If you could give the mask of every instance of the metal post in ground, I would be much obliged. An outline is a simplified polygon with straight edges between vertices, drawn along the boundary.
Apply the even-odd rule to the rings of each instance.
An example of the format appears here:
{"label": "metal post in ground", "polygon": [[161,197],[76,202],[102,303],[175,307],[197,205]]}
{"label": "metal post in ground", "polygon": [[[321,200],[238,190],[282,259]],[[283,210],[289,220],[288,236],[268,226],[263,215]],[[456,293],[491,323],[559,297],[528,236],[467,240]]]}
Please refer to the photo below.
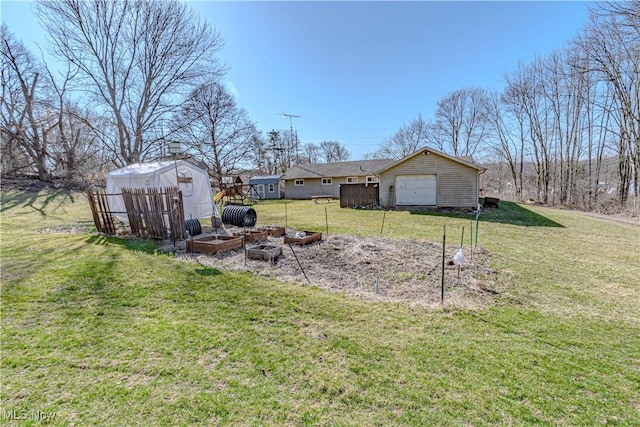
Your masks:
{"label": "metal post in ground", "polygon": [[247,257],[246,238],[246,223],[243,227],[243,245],[244,259],[244,263],[246,267],[247,265]]}
{"label": "metal post in ground", "polygon": [[471,263],[473,263],[473,221],[471,221],[470,225],[471,229],[470,234],[470,249]]}
{"label": "metal post in ground", "polygon": [[[464,225],[462,228],[461,239],[460,250],[464,249],[463,248],[464,234]],[[461,264],[458,264],[458,270],[457,275],[459,280],[460,276]]]}
{"label": "metal post in ground", "polygon": [[445,259],[446,237],[446,225],[444,225],[443,228],[443,234],[442,255],[442,259],[441,280],[441,304],[443,304],[444,298],[444,294],[445,272]]}
{"label": "metal post in ground", "polygon": [[478,205],[476,216],[476,225],[475,242],[475,246],[477,249],[478,239],[479,223],[479,219],[481,212],[482,206],[483,205],[479,204]]}

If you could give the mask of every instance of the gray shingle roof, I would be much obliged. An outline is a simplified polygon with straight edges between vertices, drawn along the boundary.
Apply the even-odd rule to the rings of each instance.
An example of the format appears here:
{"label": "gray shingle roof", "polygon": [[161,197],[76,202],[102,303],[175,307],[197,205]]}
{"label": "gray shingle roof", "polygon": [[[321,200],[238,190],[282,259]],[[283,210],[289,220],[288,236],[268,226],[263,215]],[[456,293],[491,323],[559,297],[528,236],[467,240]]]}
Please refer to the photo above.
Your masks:
{"label": "gray shingle roof", "polygon": [[282,176],[283,180],[304,178],[339,177],[372,175],[376,172],[393,164],[396,161],[392,159],[376,159],[374,160],[363,160],[333,163],[311,164],[298,165],[294,166]]}
{"label": "gray shingle roof", "polygon": [[386,170],[391,168],[427,151],[449,159],[473,168],[479,171],[486,169],[478,165],[473,162],[473,157],[469,156],[454,157],[442,152],[433,149],[428,147],[424,147],[409,155],[399,160],[395,161],[388,165],[378,170],[374,171],[376,175]]}

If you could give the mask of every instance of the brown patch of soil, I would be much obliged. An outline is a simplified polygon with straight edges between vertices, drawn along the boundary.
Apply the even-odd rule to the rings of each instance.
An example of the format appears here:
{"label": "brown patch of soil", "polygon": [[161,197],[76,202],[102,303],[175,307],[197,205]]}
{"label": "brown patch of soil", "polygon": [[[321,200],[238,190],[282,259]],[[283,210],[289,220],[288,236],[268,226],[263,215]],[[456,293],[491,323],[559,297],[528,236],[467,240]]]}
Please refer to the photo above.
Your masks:
{"label": "brown patch of soil", "polygon": [[[187,253],[184,249],[184,242],[179,243],[175,251],[178,258],[197,262],[208,267],[238,271],[246,271],[283,281],[314,285],[329,291],[340,292],[369,301],[397,302],[419,306],[439,306],[441,297],[442,245],[423,241],[415,241],[384,238],[363,238],[340,235],[323,236],[323,241],[304,246],[284,245],[282,237],[277,238],[269,237],[268,244],[283,246],[283,255],[273,262],[245,258],[243,249],[214,255]],[[458,273],[458,266],[449,264],[459,247],[452,245],[447,247],[445,267],[445,305],[468,308],[479,308],[493,303],[499,293],[493,290],[496,272],[490,268],[491,255],[482,248],[474,249],[472,262],[469,247],[464,248],[465,262]],[[173,243],[166,243],[164,250],[173,251]]]}

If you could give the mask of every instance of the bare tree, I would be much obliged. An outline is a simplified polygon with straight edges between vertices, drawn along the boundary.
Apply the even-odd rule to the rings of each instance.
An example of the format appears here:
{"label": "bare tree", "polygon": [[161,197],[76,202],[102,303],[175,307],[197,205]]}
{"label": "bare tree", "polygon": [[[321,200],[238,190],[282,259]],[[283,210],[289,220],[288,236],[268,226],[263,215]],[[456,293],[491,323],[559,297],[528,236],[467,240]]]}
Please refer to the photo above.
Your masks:
{"label": "bare tree", "polygon": [[540,200],[545,204],[549,202],[551,175],[553,167],[553,138],[551,133],[552,125],[552,119],[551,108],[547,99],[544,95],[544,62],[538,58],[533,64],[527,65],[519,64],[516,70],[510,73],[506,79],[507,86],[505,90],[512,110],[521,114],[527,135],[529,153],[532,157],[536,174],[537,189],[536,200]]}
{"label": "bare tree", "polygon": [[[610,94],[609,85],[598,80],[594,73],[584,72],[583,77],[587,82],[585,93],[585,117],[587,126],[585,130],[587,143],[587,157],[586,174],[587,186],[585,207],[589,210],[593,210],[598,204],[599,197],[602,190],[600,182],[605,154],[610,155],[606,144],[609,138],[610,127],[608,123],[611,119],[611,115],[607,113],[612,109],[613,98]],[[585,69],[589,70],[588,64]]]}
{"label": "bare tree", "polygon": [[488,136],[489,127],[488,114],[488,94],[486,90],[479,88],[468,88],[454,91],[439,101],[435,113],[435,118],[428,131],[428,141],[443,151],[455,156],[473,156],[480,149],[482,144]]}
{"label": "bare tree", "polygon": [[223,176],[236,172],[240,169],[250,167],[249,153],[254,149],[258,133],[256,127],[249,119],[245,110],[238,107],[232,95],[218,81],[196,87],[189,99],[181,108],[172,121],[173,135],[179,140],[185,143],[188,151],[208,165],[211,173],[220,185]]}
{"label": "bare tree", "polygon": [[0,82],[2,87],[2,95],[0,103],[0,115],[2,130],[3,148],[13,149],[18,148],[31,163],[31,167],[38,175],[41,181],[49,181],[51,177],[49,158],[49,134],[56,126],[56,116],[51,107],[47,92],[48,88],[47,74],[43,72],[43,68],[21,42],[17,41],[4,24],[0,28],[2,66]]}
{"label": "bare tree", "polygon": [[516,200],[522,200],[523,192],[524,149],[526,140],[524,126],[524,115],[517,102],[512,102],[506,93],[500,96],[496,93],[492,93],[489,98],[488,119],[490,124],[493,128],[492,133],[495,137],[496,142],[494,148],[501,158],[506,161],[510,176],[513,181],[513,187]]}
{"label": "bare tree", "polygon": [[579,168],[579,160],[582,153],[583,134],[582,129],[586,127],[584,122],[586,97],[585,92],[587,82],[572,64],[583,63],[582,58],[576,51],[559,50],[550,54],[542,63],[544,69],[542,83],[543,95],[548,102],[550,118],[549,123],[550,128],[549,136],[553,141],[554,151],[553,196],[559,195],[558,202],[563,205],[574,204],[576,178]]}
{"label": "bare tree", "polygon": [[312,164],[317,163],[321,163],[322,157],[322,151],[319,145],[312,143],[307,143],[302,146],[303,155],[300,163],[310,163]]}
{"label": "bare tree", "polygon": [[291,163],[295,156],[295,146],[290,145],[291,139],[291,130],[281,130],[279,131],[273,130],[267,133],[268,139],[268,144],[265,139],[260,139],[260,143],[258,147],[258,154],[260,157],[260,169],[264,168],[265,171],[271,174],[279,174],[283,173],[291,167]]}
{"label": "bare tree", "polygon": [[88,178],[104,169],[105,164],[102,147],[93,127],[98,125],[99,118],[93,118],[88,111],[82,109],[74,103],[67,101],[62,101],[58,113],[57,125],[51,134],[50,143],[51,156],[54,161],[55,173],[70,178]]}
{"label": "bare tree", "polygon": [[342,144],[336,141],[322,141],[319,145],[320,154],[322,159],[324,163],[328,163],[348,161],[351,154],[346,147]]}
{"label": "bare tree", "polygon": [[258,174],[275,174],[276,172],[274,157],[272,152],[269,148],[269,143],[262,133],[256,132],[253,136],[249,143],[250,148],[249,149],[246,156],[249,168]]}
{"label": "bare tree", "polygon": [[581,48],[588,59],[588,67],[585,71],[595,74],[610,86],[614,103],[612,109],[608,112],[613,118],[609,123],[612,132],[617,135],[619,185],[618,186],[618,197],[621,205],[625,205],[632,183],[634,194],[639,194],[638,171],[640,164],[640,21],[639,16],[640,2],[635,1],[598,4],[592,7],[590,21],[583,37],[577,39],[576,44]]}
{"label": "bare tree", "polygon": [[408,123],[404,125],[390,138],[381,143],[377,151],[370,156],[374,158],[382,158],[401,159],[415,152],[426,145],[428,141],[429,125],[422,117],[421,112]]}
{"label": "bare tree", "polygon": [[222,44],[219,34],[206,23],[201,23],[197,15],[185,4],[176,0],[156,1],[132,0],[113,1],[109,0],[44,0],[36,3],[36,13],[54,44],[54,54],[78,66],[80,80],[77,86],[87,94],[87,101],[99,106],[102,112],[109,115],[117,132],[113,143],[114,163],[122,165],[140,161],[153,154],[157,147],[157,131],[159,122],[179,106],[191,89],[205,78],[221,74],[222,70],[214,57]]}
{"label": "bare tree", "polygon": [[50,135],[49,141],[53,172],[68,178],[78,177],[87,178],[93,174],[102,170],[104,165],[102,158],[102,146],[94,127],[99,126],[100,119],[91,113],[89,109],[83,109],[74,101],[68,99],[68,88],[76,73],[69,63],[66,71],[61,73],[57,76],[46,66],[46,70],[51,86],[52,97],[51,102],[56,117],[56,125]]}

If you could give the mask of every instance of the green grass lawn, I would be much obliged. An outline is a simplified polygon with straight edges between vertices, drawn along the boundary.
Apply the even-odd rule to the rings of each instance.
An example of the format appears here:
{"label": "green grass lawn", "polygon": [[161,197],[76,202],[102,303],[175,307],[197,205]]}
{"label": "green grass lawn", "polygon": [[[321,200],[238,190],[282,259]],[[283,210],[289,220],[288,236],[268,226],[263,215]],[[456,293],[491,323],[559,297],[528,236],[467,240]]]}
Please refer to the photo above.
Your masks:
{"label": "green grass lawn", "polygon": [[[560,211],[505,203],[481,216],[478,243],[492,253],[500,294],[496,304],[481,310],[461,310],[447,304],[437,311],[400,305],[366,302],[301,284],[283,283],[248,274],[221,271],[156,253],[154,244],[93,235],[89,208],[82,193],[3,193],[1,212],[2,298],[1,372],[2,424],[12,415],[28,419],[14,423],[24,425],[338,425],[342,426],[387,425],[640,425],[640,228]],[[458,246],[463,226],[468,236],[473,217],[341,209],[336,205],[276,201],[257,205],[258,224],[281,224],[332,233],[439,241],[446,224],[448,242]],[[55,413],[55,419],[35,421],[37,413]]]}

